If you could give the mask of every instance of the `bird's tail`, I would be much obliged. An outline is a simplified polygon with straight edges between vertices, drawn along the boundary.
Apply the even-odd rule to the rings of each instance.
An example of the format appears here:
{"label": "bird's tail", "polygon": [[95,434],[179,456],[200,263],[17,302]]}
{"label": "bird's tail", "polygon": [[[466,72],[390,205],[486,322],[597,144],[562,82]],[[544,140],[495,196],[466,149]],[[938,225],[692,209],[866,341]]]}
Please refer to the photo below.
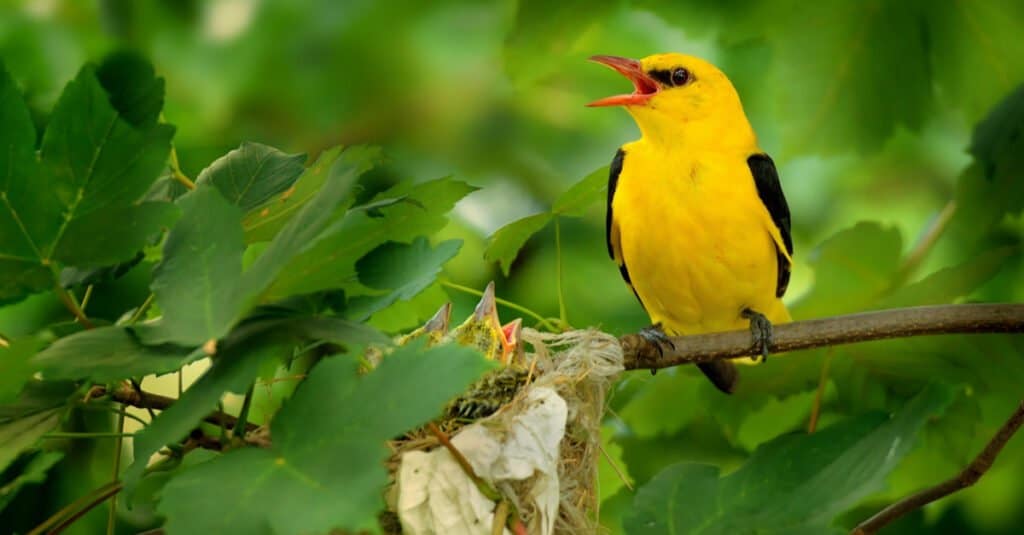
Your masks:
{"label": "bird's tail", "polygon": [[736,367],[730,360],[717,360],[712,362],[698,363],[697,366],[718,389],[725,393],[730,394],[734,391],[738,376],[738,372]]}

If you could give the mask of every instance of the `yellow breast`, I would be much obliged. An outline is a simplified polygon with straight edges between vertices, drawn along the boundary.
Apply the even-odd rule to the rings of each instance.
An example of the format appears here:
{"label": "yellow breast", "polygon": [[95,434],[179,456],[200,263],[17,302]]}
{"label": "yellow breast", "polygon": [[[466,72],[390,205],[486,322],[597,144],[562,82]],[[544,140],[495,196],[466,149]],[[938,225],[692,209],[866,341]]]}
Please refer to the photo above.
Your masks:
{"label": "yellow breast", "polygon": [[774,321],[785,321],[789,315],[775,295],[776,277],[776,251],[766,210],[761,203],[744,154],[693,154],[659,152],[648,144],[637,142],[624,147],[626,154],[612,206],[621,252],[634,287],[654,323],[661,323],[671,334],[688,334],[746,328],[749,322],[739,315],[743,308],[757,309]]}

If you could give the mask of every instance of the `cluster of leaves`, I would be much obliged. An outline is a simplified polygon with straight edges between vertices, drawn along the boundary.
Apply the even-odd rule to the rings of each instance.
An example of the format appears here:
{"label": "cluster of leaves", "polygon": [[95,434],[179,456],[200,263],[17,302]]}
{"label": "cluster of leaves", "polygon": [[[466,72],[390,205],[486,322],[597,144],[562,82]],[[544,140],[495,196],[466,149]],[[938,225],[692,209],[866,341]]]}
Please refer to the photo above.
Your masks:
{"label": "cluster of leaves", "polygon": [[[96,67],[88,64],[65,89],[48,120],[37,152],[37,132],[19,89],[0,65],[0,300],[11,303],[40,292],[51,292],[67,306],[69,320],[4,341],[0,351],[0,508],[9,504],[23,485],[43,480],[67,449],[53,437],[76,435],[71,422],[94,385],[112,393],[148,375],[173,372],[208,356],[213,364],[179,399],[131,437],[134,462],[115,477],[125,484],[130,505],[150,508],[157,494],[167,533],[244,532],[307,533],[335,528],[366,529],[375,525],[386,477],[384,441],[428,420],[490,365],[474,349],[404,345],[364,378],[359,372],[362,346],[391,343],[389,338],[365,323],[372,315],[423,291],[461,247],[457,239],[432,245],[427,238],[447,223],[446,213],[474,187],[449,179],[404,184],[372,196],[360,194],[359,177],[379,160],[379,151],[368,146],[326,150],[306,168],[305,157],[249,142],[214,161],[192,183],[177,167],[171,143],[175,128],[160,121],[164,82],[143,58],[118,52]],[[193,457],[180,445],[229,391],[248,395],[237,426],[244,430],[254,382],[283,368],[306,377],[275,418],[271,448],[248,448],[241,433],[231,436],[221,429],[222,455]],[[102,315],[89,314],[93,290],[113,277],[140,270],[148,280],[149,297]],[[170,445],[165,461],[147,468],[150,457]],[[92,399],[87,405],[110,406],[107,399]]]}

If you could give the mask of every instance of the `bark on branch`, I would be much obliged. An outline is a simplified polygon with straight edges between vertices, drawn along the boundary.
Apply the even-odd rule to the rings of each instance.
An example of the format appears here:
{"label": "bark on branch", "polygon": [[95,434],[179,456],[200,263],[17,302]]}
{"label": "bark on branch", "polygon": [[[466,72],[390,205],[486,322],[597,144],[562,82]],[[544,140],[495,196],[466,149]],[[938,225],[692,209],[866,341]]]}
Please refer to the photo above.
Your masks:
{"label": "bark on branch", "polygon": [[[89,398],[97,398],[109,393],[112,400],[136,407],[163,411],[175,403],[176,399],[131,388],[116,388],[108,392],[105,388],[97,386],[90,393]],[[203,418],[205,422],[233,430],[238,420],[235,416],[219,411],[215,411]],[[247,423],[246,430],[251,431],[258,428],[257,424]]]}
{"label": "bark on branch", "polygon": [[913,494],[894,503],[860,524],[852,531],[852,535],[872,535],[882,528],[905,514],[974,484],[987,472],[1002,449],[1024,422],[1024,401],[1023,401],[976,458],[956,476],[941,483]]}
{"label": "bark on branch", "polygon": [[[773,342],[768,349],[774,353],[884,339],[943,334],[1024,333],[1024,304],[960,304],[893,309],[796,322],[774,326]],[[620,337],[626,369],[654,369],[760,354],[760,348],[755,345],[749,330],[718,333],[672,337],[674,348],[661,348],[636,333]]]}

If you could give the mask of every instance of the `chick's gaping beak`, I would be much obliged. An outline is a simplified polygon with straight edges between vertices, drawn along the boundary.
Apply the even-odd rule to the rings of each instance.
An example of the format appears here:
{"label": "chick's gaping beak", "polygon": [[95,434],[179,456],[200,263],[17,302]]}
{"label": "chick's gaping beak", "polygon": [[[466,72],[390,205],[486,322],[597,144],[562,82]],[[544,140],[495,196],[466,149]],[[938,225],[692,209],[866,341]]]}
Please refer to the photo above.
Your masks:
{"label": "chick's gaping beak", "polygon": [[591,102],[586,106],[593,107],[641,105],[646,103],[652,96],[658,92],[658,84],[644,72],[639,61],[632,59],[614,56],[596,55],[589,58],[590,60],[612,68],[630,80],[634,86],[634,92],[630,94],[617,95],[604,98]]}

